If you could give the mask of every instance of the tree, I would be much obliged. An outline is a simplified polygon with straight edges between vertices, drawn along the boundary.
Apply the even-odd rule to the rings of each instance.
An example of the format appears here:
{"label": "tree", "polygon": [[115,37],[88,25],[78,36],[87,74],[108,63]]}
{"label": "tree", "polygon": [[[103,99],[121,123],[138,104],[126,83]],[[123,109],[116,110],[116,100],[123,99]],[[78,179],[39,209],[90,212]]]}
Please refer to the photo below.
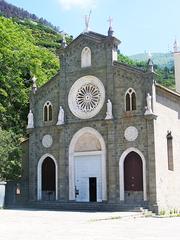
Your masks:
{"label": "tree", "polygon": [[25,130],[28,111],[30,85],[27,80],[28,80],[34,75],[38,78],[37,83],[39,87],[56,74],[59,67],[59,60],[54,53],[44,47],[38,46],[36,38],[32,34],[32,30],[23,25],[13,22],[13,20],[0,17],[0,179],[11,180],[16,179],[20,176],[21,168],[21,151],[19,138],[23,135],[25,135]]}
{"label": "tree", "polygon": [[12,22],[13,21],[0,16],[0,67],[1,71],[0,76],[0,121],[2,129],[8,129],[10,128],[19,133],[24,129],[25,125],[26,116],[28,111],[29,91],[29,84],[26,83],[26,80],[29,80],[34,74],[38,79],[37,83],[39,87],[41,85],[50,79],[56,73],[59,68],[59,60],[53,53],[46,49],[42,47],[36,46],[36,39],[32,35],[30,30],[24,27]]}
{"label": "tree", "polygon": [[20,142],[18,136],[11,131],[7,131],[3,130],[0,127],[0,180],[14,180],[19,178],[21,174],[21,167],[20,169],[21,161],[20,162],[21,155]]}

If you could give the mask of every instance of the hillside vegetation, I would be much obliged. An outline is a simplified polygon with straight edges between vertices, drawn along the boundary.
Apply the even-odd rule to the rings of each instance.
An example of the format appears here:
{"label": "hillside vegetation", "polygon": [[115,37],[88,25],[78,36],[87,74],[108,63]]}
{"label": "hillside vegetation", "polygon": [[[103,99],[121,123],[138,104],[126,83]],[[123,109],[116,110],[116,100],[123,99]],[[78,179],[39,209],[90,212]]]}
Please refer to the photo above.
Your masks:
{"label": "hillside vegetation", "polygon": [[[154,54],[156,53],[152,54],[152,58],[154,65],[154,70],[156,74],[155,77],[157,82],[163,85],[172,89],[173,90],[175,89],[175,85],[174,68],[174,60],[172,54],[169,53],[165,54],[161,53]],[[147,68],[147,63],[148,59],[147,54],[139,54],[132,56],[128,57],[121,54],[120,53],[118,61],[119,60],[121,62],[126,63],[135,67],[137,67],[146,70]]]}
{"label": "hillside vegetation", "polygon": [[38,22],[53,29],[57,32],[59,31],[59,27],[57,27],[52,24],[46,20],[47,19],[37,17],[35,14],[30,13],[22,8],[17,7],[3,0],[0,0],[0,15],[1,15],[7,18],[14,18],[24,20],[24,19],[28,19],[33,21]]}
{"label": "hillside vegetation", "polygon": [[[54,33],[46,27],[39,25],[33,25],[27,20],[22,22],[0,17],[0,128],[1,126],[0,133],[0,178],[7,179],[11,179],[16,178],[20,172],[20,155],[19,140],[21,136],[25,134],[25,129],[27,121],[30,85],[29,80],[35,75],[37,78],[37,85],[40,86],[43,84],[56,74],[59,68],[59,60],[54,53],[56,49],[60,44],[59,42],[62,37],[60,34]],[[7,148],[1,147],[3,146],[8,146]]]}
{"label": "hillside vegetation", "polygon": [[[169,53],[171,52],[167,53],[152,53],[152,58],[155,65],[158,65],[158,67],[164,69],[165,67],[169,67],[167,68],[170,69],[174,67],[174,62],[173,53]],[[138,54],[129,56],[129,58],[135,61],[141,62],[142,61],[147,61],[148,55],[147,53],[142,53]]]}

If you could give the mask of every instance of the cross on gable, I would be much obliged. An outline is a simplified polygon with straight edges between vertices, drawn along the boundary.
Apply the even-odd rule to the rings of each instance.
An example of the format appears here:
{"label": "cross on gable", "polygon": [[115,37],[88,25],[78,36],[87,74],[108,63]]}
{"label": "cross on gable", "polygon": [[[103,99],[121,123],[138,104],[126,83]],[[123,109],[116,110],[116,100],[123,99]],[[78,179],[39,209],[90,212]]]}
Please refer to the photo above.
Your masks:
{"label": "cross on gable", "polygon": [[109,25],[110,29],[112,26],[113,18],[111,17],[108,18]]}

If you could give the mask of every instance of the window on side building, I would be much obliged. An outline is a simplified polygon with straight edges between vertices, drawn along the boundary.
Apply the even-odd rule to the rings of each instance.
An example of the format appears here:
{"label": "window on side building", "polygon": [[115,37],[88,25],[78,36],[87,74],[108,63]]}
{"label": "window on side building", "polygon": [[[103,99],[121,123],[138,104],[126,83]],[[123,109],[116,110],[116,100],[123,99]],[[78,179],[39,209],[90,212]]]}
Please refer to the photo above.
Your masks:
{"label": "window on side building", "polygon": [[173,157],[173,139],[172,135],[170,131],[168,131],[167,136],[167,148],[168,164],[168,170],[172,171],[174,170]]}

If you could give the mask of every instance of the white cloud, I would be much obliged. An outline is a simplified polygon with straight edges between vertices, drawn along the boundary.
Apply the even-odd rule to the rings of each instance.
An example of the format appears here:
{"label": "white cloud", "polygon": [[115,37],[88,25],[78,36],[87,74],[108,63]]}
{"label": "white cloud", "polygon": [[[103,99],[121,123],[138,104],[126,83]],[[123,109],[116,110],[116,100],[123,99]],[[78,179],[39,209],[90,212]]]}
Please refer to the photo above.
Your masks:
{"label": "white cloud", "polygon": [[60,4],[63,9],[68,10],[72,9],[74,7],[78,7],[84,10],[87,9],[91,9],[95,7],[96,0],[58,0]]}

